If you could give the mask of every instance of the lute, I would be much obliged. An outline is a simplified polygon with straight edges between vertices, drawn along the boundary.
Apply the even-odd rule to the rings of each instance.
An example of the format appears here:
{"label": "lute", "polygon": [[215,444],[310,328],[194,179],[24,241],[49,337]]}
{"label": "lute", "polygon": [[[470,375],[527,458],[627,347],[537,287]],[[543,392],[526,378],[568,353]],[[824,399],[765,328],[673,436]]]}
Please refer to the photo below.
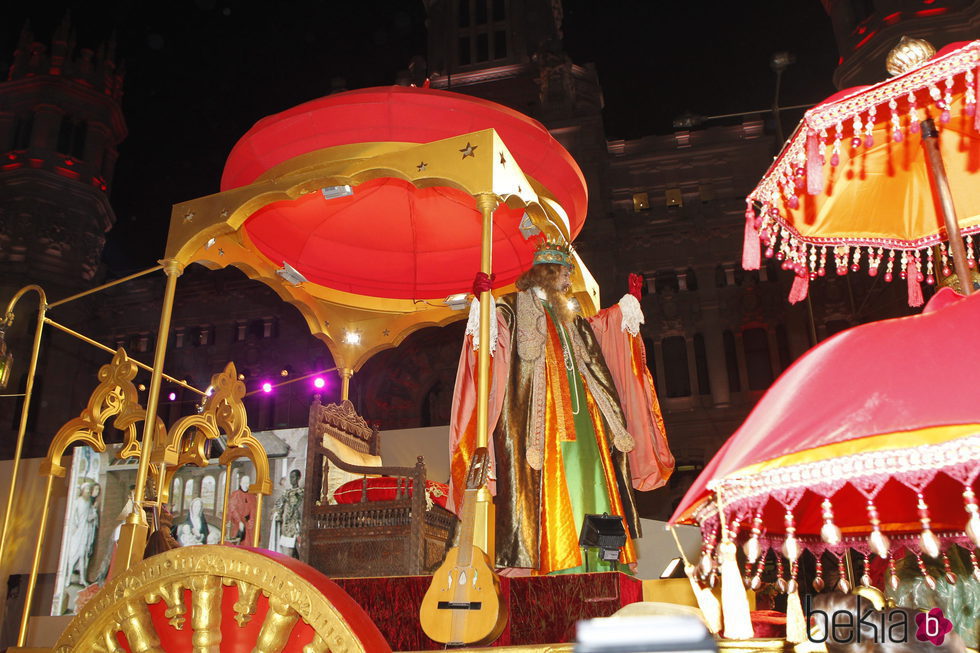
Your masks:
{"label": "lute", "polygon": [[489,463],[487,448],[479,448],[473,454],[466,480],[458,545],[449,550],[444,561],[433,575],[431,583],[423,598],[420,608],[420,619],[423,630],[428,637],[443,644],[477,644],[490,643],[500,635],[507,621],[507,611],[500,594],[499,580],[486,553],[473,544],[477,493],[485,485]]}

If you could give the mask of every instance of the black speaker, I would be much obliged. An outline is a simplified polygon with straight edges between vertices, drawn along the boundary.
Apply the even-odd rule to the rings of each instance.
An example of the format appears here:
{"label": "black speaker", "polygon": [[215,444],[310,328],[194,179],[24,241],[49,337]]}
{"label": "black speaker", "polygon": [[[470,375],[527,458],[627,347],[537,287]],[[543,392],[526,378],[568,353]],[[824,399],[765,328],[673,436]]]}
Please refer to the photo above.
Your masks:
{"label": "black speaker", "polygon": [[605,514],[600,515],[596,514],[585,514],[578,544],[583,547],[596,547],[605,550],[618,549],[625,545],[627,537],[624,522],[621,516]]}

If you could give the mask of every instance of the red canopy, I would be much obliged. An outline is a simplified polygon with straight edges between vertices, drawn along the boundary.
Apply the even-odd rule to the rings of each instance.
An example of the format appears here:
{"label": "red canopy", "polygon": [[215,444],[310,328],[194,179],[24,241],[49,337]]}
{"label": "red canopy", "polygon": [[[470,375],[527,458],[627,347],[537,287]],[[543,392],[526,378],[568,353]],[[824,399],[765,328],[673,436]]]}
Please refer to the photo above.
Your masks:
{"label": "red canopy", "polygon": [[[774,463],[765,469],[777,468],[784,457],[796,454],[792,462],[799,468],[809,462],[819,463],[844,457],[839,450],[834,458],[832,445],[851,442],[850,453],[861,453],[869,437],[886,436],[900,449],[901,434],[936,427],[906,449],[943,441],[959,425],[980,425],[980,405],[977,401],[976,378],[980,363],[980,351],[976,346],[976,325],[980,323],[980,295],[950,302],[946,290],[938,294],[922,314],[863,325],[835,335],[800,358],[775,382],[742,425],[720,449],[681,501],[669,522],[691,521],[696,508],[709,497],[709,484],[737,478],[763,478],[764,463]],[[888,509],[888,519],[918,525],[914,495],[893,481],[878,496],[879,510],[890,503],[889,497],[901,499]],[[841,526],[867,523],[865,504],[858,493],[844,487],[848,501],[834,500],[836,520]],[[903,481],[896,457],[885,470],[844,469],[843,462],[829,471],[837,479],[873,478],[880,487],[892,479]],[[807,492],[797,511],[798,532],[819,532],[820,518],[819,499]],[[960,529],[965,516],[961,501],[947,501],[953,523]],[[770,531],[781,531],[783,509],[770,505],[771,518],[766,520]],[[799,477],[794,484],[800,490],[812,489],[829,479]],[[727,496],[726,510],[741,511],[739,495]],[[955,494],[957,485],[949,479],[942,482]],[[977,457],[977,451],[963,451],[963,455]],[[934,512],[945,507],[932,501]]]}
{"label": "red canopy", "polygon": [[[411,184],[388,178],[357,185],[352,196],[326,200],[319,193],[265,207],[252,216],[244,227],[262,253],[277,264],[288,263],[312,282],[353,293],[403,299],[434,298],[468,290],[480,260],[480,217],[472,197],[447,187],[416,189]],[[572,238],[580,231],[587,212],[587,191],[583,175],[574,160],[540,123],[509,108],[481,99],[443,91],[395,86],[347,92],[323,97],[261,120],[241,138],[229,155],[221,181],[221,191],[249,184],[270,168],[303,154],[329,147],[358,143],[426,143],[490,128],[495,129],[525,174],[543,184],[568,214]],[[516,229],[523,212],[500,207],[495,216],[494,268],[498,286],[510,283],[530,262],[532,249]]]}

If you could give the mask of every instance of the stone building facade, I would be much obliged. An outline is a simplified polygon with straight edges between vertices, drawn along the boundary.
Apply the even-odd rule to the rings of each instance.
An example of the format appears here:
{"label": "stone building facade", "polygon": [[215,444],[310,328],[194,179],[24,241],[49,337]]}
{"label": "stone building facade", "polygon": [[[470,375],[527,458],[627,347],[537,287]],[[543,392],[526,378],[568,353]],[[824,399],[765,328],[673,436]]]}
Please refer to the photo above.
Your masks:
{"label": "stone building facade", "polygon": [[[786,300],[791,277],[772,260],[754,273],[740,269],[745,195],[755,186],[780,145],[766,116],[748,115],[740,123],[611,142],[604,133],[602,89],[593,66],[571,61],[562,48],[562,6],[559,0],[425,0],[429,29],[427,61],[414,61],[400,79],[407,83],[429,77],[432,86],[498,101],[540,120],[580,164],[589,186],[589,218],[576,246],[601,286],[604,306],[624,293],[629,272],[642,273],[646,280],[644,337],[679,469],[667,491],[639,498],[645,516],[664,517],[705,462],[739,425],[771,382],[814,343],[850,325],[908,313],[902,291],[854,274],[811,285],[811,299],[792,307]],[[115,67],[111,44],[97,53],[73,50],[65,29],[54,36],[50,53],[25,33],[8,80],[0,83],[0,256],[4,296],[30,279],[65,295],[98,282],[95,261],[114,216],[105,195],[125,128],[118,101],[122,80]],[[309,334],[299,313],[266,288],[234,270],[208,272],[194,267],[180,277],[166,370],[201,387],[231,359],[245,376],[253,430],[303,426],[313,390],[305,381],[284,385],[272,396],[256,391],[264,379],[277,383],[333,366],[327,348]],[[363,416],[389,430],[447,423],[463,324],[415,332],[397,348],[377,354],[352,378],[351,395]],[[961,0],[928,2],[929,13],[887,0],[823,0],[842,53],[836,81],[843,87],[881,78],[879,60],[905,29],[940,46],[975,30],[980,4]],[[147,277],[80,302],[73,310],[81,331],[148,362],[153,351],[163,279]],[[31,423],[31,455],[42,455],[52,432],[81,409],[103,355],[55,333],[42,365],[38,416]],[[167,422],[194,409],[198,398],[165,383],[162,413]],[[0,403],[0,440],[9,456],[19,405]],[[324,400],[337,398],[337,383],[332,380]],[[24,342],[24,326],[7,336]]]}

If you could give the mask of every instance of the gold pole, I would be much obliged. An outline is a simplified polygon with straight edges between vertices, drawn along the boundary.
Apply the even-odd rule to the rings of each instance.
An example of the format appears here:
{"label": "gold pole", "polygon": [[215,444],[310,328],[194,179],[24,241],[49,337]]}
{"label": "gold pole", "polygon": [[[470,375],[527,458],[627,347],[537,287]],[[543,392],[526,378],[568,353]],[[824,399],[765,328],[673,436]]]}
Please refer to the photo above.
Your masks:
{"label": "gold pole", "polygon": [[153,440],[162,376],[162,372],[168,339],[177,279],[183,271],[183,266],[173,258],[163,262],[167,280],[160,320],[147,401],[144,428],[134,493],[134,511],[121,526],[117,547],[110,570],[110,578],[120,571],[124,571],[143,558],[148,532],[148,527],[144,511],[144,498],[148,473],[153,447]]}
{"label": "gold pole", "polygon": [[350,380],[353,374],[353,370],[345,367],[341,369],[341,377],[342,381],[341,394],[341,400],[349,400],[349,388]]}
{"label": "gold pole", "polygon": [[922,146],[926,153],[927,168],[936,190],[942,216],[946,229],[950,252],[952,257],[956,274],[959,279],[962,295],[969,296],[973,291],[973,283],[971,271],[968,265],[964,246],[947,177],[938,144],[938,131],[932,119],[929,118],[921,122]]}
{"label": "gold pole", "polygon": [[55,476],[51,475],[47,478],[45,495],[40,516],[40,523],[31,570],[28,581],[28,585],[25,600],[19,631],[17,643],[17,647],[23,647],[26,641],[28,622],[39,569],[49,509],[50,499]]}
{"label": "gold pole", "polygon": [[[489,290],[480,293],[480,312],[477,389],[477,429],[476,448],[488,447],[489,379],[490,357],[490,320],[497,317],[490,314],[491,294]],[[492,562],[495,558],[494,525],[494,504],[489,490],[484,486],[477,492],[474,532],[474,545],[479,546],[489,557]],[[493,193],[483,193],[476,196],[477,206],[482,216],[481,272],[488,275],[492,272],[492,215],[498,204],[498,199]]]}
{"label": "gold pole", "polygon": [[[491,292],[487,290],[480,293],[480,321],[479,328],[480,346],[478,352],[478,372],[477,435],[476,448],[487,447],[488,439],[488,424],[489,394],[490,310]],[[490,275],[492,268],[492,214],[497,204],[496,195],[484,193],[477,196],[477,204],[482,216],[481,272]]]}
{"label": "gold pole", "polygon": [[79,293],[52,303],[47,307],[50,309],[70,302],[80,298],[123,283],[159,270],[164,269],[161,264],[156,266],[136,273]]}
{"label": "gold pole", "polygon": [[[115,350],[89,338],[49,318],[45,318],[45,323],[63,332],[73,336],[108,353],[115,354]],[[202,396],[206,395],[206,392],[192,386],[181,380],[176,379],[166,374],[162,374],[162,377],[168,381]],[[126,357],[138,367],[152,373],[153,369],[152,367],[130,357]]]}
{"label": "gold pole", "polygon": [[252,547],[259,548],[261,518],[263,499],[263,495],[260,493],[256,493],[256,509],[255,522],[252,540]]}
{"label": "gold pole", "polygon": [[12,512],[16,485],[32,395],[46,309],[46,296],[43,289],[36,285],[28,285],[18,291],[10,301],[3,321],[8,324],[12,324],[14,315],[13,308],[22,296],[28,292],[33,291],[39,293],[39,306],[35,333],[30,361],[28,367],[27,379],[17,436],[10,485],[0,535],[0,569],[6,568],[3,564],[3,557],[10,517]]}
{"label": "gold pole", "polygon": [[224,498],[222,510],[221,531],[220,544],[225,544],[226,535],[225,537],[228,509],[228,504],[230,496],[230,489],[232,465],[230,461],[226,466]]}

